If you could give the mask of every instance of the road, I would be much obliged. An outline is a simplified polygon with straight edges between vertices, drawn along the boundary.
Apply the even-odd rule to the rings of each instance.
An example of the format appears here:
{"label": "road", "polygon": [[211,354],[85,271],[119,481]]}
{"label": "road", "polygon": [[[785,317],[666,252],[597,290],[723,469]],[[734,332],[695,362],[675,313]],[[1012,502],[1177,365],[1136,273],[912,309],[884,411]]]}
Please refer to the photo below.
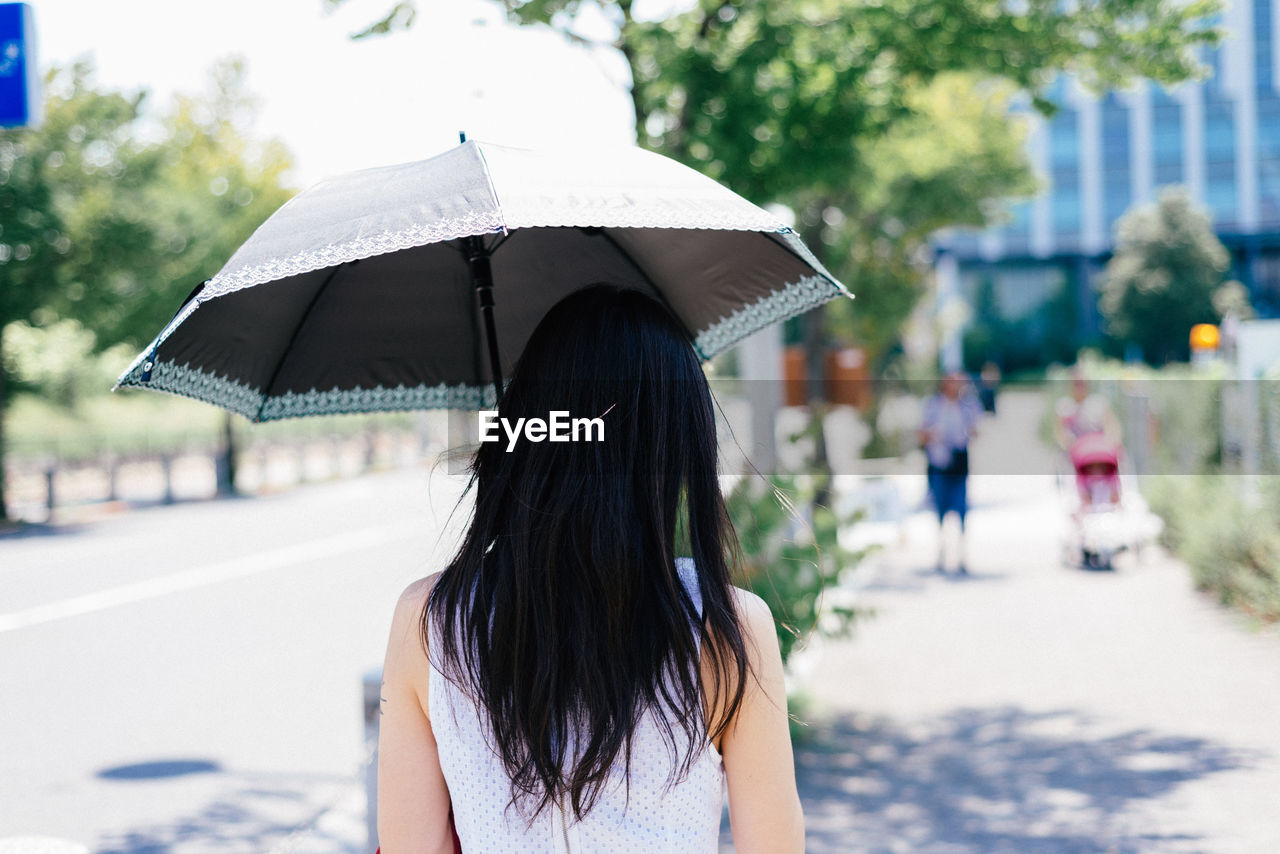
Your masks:
{"label": "road", "polygon": [[352,781],[363,761],[362,674],[380,665],[389,620],[398,592],[412,580],[443,566],[450,546],[438,536],[461,491],[453,478],[422,468],[303,488],[265,498],[188,504],[150,510],[69,529],[0,538],[0,837],[39,836],[71,841],[98,852],[262,852],[284,845],[295,830],[309,828],[338,802],[352,810]]}

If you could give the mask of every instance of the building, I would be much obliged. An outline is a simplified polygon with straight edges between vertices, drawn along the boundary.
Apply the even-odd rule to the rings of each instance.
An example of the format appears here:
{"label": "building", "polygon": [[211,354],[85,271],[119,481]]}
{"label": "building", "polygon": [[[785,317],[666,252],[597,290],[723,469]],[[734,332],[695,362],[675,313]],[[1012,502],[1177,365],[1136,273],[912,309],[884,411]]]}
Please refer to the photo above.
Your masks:
{"label": "building", "polygon": [[1029,156],[1047,191],[1034,199],[1017,205],[1007,226],[982,233],[955,233],[939,236],[939,290],[962,293],[979,316],[996,312],[1003,323],[1022,324],[1023,333],[1033,337],[1049,334],[1045,326],[1069,324],[1073,345],[1087,341],[1100,331],[1094,283],[1114,248],[1114,224],[1133,204],[1153,201],[1162,186],[1181,184],[1210,213],[1218,236],[1232,253],[1232,277],[1244,283],[1260,316],[1280,316],[1280,0],[1237,0],[1220,21],[1228,34],[1221,45],[1204,51],[1203,61],[1212,71],[1208,79],[1167,89],[1150,82],[1098,97],[1067,77],[1059,78],[1051,97],[1061,108],[1051,119],[1030,115]]}

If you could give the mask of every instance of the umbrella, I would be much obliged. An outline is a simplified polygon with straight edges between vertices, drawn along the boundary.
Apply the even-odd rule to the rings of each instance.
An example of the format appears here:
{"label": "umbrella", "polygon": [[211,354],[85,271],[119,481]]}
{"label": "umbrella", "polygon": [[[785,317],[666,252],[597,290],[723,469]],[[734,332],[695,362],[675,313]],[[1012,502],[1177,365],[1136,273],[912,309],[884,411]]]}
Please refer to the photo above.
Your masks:
{"label": "umbrella", "polygon": [[684,325],[704,360],[766,326],[848,293],[777,218],[692,169],[641,148],[542,152],[466,141],[443,154],[423,161],[359,171],[324,181],[294,197],[265,221],[218,273],[195,290],[168,325],[121,376],[116,386],[155,389],[207,401],[258,422],[305,415],[441,408],[477,409],[493,404],[531,332],[548,308],[573,291],[599,280],[639,289],[663,302]]}

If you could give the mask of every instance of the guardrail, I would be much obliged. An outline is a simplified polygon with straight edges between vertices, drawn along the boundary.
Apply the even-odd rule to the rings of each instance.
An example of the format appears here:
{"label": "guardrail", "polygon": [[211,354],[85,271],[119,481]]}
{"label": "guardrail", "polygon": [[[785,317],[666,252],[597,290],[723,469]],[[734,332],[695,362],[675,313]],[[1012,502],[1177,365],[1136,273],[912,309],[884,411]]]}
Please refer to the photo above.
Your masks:
{"label": "guardrail", "polygon": [[377,429],[351,435],[256,441],[236,450],[233,474],[228,472],[224,452],[215,447],[121,454],[104,452],[94,457],[65,460],[52,456],[7,459],[6,501],[11,517],[28,522],[49,523],[97,508],[126,505],[152,505],[211,498],[219,494],[258,494],[272,492],[299,484],[359,475],[366,471],[414,465],[441,452],[445,437],[437,432]]}

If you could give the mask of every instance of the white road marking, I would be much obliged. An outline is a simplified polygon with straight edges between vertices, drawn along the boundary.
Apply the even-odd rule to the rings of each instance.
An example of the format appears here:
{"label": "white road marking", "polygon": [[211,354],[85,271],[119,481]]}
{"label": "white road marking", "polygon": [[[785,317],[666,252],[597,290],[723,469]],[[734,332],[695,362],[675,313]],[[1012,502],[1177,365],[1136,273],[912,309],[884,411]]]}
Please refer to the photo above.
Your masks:
{"label": "white road marking", "polygon": [[0,840],[0,854],[89,854],[89,848],[77,842],[49,837],[44,837],[26,836],[28,837],[7,837]]}
{"label": "white road marking", "polygon": [[185,570],[168,575],[37,606],[0,616],[0,633],[100,611],[165,595],[353,552],[410,538],[418,533],[410,525],[386,525],[336,535]]}

